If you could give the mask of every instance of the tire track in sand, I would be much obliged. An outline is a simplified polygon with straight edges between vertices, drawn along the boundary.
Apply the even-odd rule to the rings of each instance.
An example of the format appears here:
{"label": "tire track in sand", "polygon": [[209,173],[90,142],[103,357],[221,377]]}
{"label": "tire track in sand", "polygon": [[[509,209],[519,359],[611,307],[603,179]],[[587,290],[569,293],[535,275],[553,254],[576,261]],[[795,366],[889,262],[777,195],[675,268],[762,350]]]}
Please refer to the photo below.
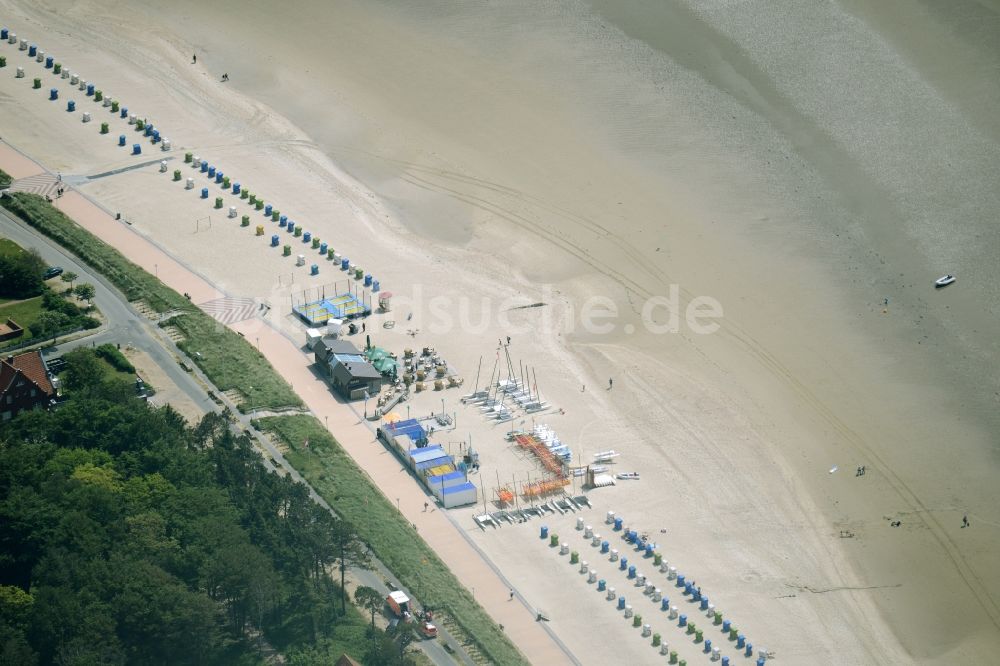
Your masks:
{"label": "tire track in sand", "polygon": [[[394,161],[407,169],[400,177],[413,186],[446,195],[502,218],[521,229],[550,241],[621,285],[647,298],[652,297],[652,292],[635,280],[597,258],[581,244],[573,241],[565,235],[544,227],[527,216],[481,196],[457,189],[458,184],[479,188],[516,201],[524,206],[540,208],[592,232],[598,232],[621,250],[651,277],[662,280],[667,278],[665,273],[640,256],[638,250],[612,234],[601,225],[512,188],[469,176],[399,161]],[[965,584],[996,627],[1000,630],[1000,608],[992,596],[986,592],[985,586],[940,522],[911,488],[891,467],[882,456],[751,335],[731,319],[723,319],[719,332],[731,338],[766,370],[786,385],[796,396],[858,452],[875,461],[897,497],[912,510],[940,546]],[[688,302],[694,296],[681,286],[681,294]],[[433,182],[434,177],[449,181],[449,185]],[[414,171],[422,173],[425,177],[414,175]]]}

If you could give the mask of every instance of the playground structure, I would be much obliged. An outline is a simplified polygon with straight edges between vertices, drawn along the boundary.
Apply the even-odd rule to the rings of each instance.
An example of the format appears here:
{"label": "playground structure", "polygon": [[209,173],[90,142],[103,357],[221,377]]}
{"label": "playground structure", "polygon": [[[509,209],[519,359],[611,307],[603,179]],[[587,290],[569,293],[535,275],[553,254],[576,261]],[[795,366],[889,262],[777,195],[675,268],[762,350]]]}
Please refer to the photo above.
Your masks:
{"label": "playground structure", "polygon": [[343,280],[304,291],[297,296],[293,296],[293,311],[306,323],[311,326],[321,325],[333,319],[342,320],[365,316],[371,313],[371,295],[367,290],[348,280]]}

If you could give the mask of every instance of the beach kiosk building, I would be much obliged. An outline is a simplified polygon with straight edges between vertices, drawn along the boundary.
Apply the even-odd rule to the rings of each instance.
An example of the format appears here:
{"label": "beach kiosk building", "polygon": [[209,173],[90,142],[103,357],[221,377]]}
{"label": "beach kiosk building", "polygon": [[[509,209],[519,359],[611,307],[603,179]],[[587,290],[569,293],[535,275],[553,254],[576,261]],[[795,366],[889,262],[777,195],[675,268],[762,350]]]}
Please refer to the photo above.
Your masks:
{"label": "beach kiosk building", "polygon": [[335,390],[348,400],[364,399],[366,392],[369,397],[374,397],[380,391],[383,379],[381,373],[367,361],[363,354],[349,341],[324,337],[313,342],[316,364]]}
{"label": "beach kiosk building", "polygon": [[469,481],[463,465],[457,467],[452,457],[439,444],[428,443],[428,434],[414,418],[384,425],[379,430],[379,438],[395,449],[414,473],[437,499],[444,508],[449,508],[477,503],[478,493],[475,485]]}
{"label": "beach kiosk building", "polygon": [[452,472],[426,477],[426,483],[428,488],[440,502],[444,508],[449,508],[468,505],[477,503],[478,498],[477,487],[469,481],[465,473],[457,470]]}

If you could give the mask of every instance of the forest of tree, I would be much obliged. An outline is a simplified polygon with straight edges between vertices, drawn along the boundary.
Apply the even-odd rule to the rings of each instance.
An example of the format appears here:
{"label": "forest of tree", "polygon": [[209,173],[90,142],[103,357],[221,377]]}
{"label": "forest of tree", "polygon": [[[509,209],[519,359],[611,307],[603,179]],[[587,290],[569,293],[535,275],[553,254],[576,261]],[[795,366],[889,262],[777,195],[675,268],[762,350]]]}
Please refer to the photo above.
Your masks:
{"label": "forest of tree", "polygon": [[17,299],[28,298],[41,294],[44,288],[44,282],[42,276],[46,268],[46,264],[37,251],[33,249],[26,251],[10,251],[0,252],[0,298],[12,298]]}
{"label": "forest of tree", "polygon": [[344,651],[367,664],[402,663],[398,640],[371,626],[367,617],[352,606],[343,607],[338,570],[341,556],[351,563],[359,545],[354,529],[311,501],[306,486],[267,470],[247,435],[233,431],[226,416],[211,414],[191,427],[170,407],[153,408],[136,398],[129,382],[108,380],[92,366],[99,361],[92,351],[71,352],[64,380],[70,399],[57,410],[26,413],[0,426],[0,664],[258,664],[276,650],[298,666],[327,663]]}

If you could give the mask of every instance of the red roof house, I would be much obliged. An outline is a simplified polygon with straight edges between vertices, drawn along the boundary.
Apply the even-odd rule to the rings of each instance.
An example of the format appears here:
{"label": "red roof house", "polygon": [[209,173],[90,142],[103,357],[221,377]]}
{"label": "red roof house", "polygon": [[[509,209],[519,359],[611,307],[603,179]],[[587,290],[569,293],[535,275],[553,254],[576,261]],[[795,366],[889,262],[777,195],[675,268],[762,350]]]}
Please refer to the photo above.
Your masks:
{"label": "red roof house", "polygon": [[14,356],[9,356],[5,359],[0,359],[0,421],[6,421],[26,410],[47,408],[57,393],[52,383],[44,360],[38,350]]}

